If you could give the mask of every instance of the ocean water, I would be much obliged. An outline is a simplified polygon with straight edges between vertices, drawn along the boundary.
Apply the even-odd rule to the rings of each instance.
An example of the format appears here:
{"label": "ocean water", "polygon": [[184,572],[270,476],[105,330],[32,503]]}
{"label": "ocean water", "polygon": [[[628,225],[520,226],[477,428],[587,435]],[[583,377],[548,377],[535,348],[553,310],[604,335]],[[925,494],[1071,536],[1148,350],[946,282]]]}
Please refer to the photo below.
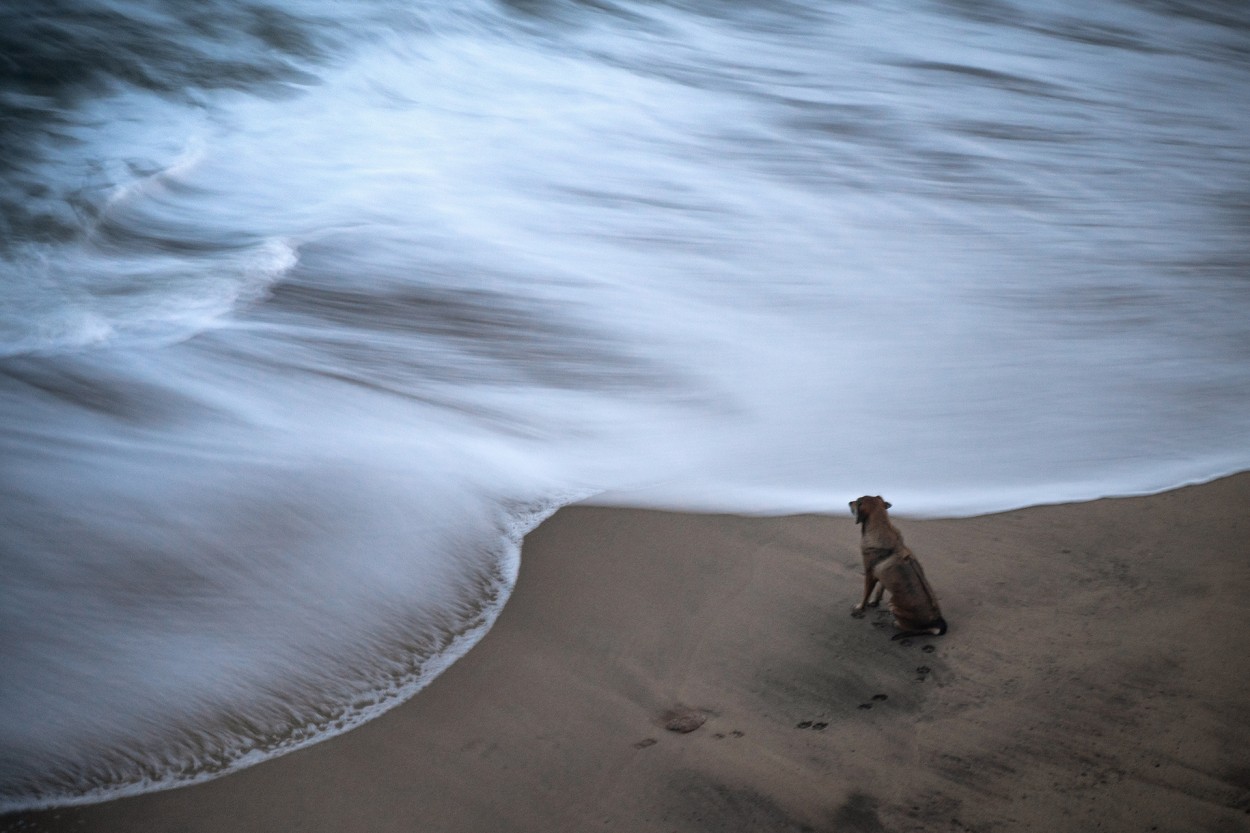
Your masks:
{"label": "ocean water", "polygon": [[450,0],[435,2],[0,0],[0,810],[90,801],[208,778],[348,729],[412,695],[484,634],[513,587],[523,533],[568,501],[735,512],[841,511],[859,493],[884,493],[904,515],[952,515],[1161,489],[1250,466],[1250,6],[1217,0],[748,2],[700,0]]}

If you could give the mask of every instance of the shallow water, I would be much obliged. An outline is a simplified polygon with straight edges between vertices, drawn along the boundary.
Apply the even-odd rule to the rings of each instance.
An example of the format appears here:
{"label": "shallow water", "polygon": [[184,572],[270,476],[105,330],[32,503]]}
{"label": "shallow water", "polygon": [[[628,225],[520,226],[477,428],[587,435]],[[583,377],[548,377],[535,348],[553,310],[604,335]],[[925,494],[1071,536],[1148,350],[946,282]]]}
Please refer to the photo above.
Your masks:
{"label": "shallow water", "polygon": [[1250,466],[1250,149],[1250,14],[1238,3],[857,3],[555,2],[179,4],[105,1],[0,5],[0,490],[0,805],[7,809],[86,800],[205,778],[343,730],[412,694],[482,635],[511,590],[521,534],[561,503],[589,496],[602,503],[751,512],[831,511],[864,492],[886,494],[902,514],[961,514],[1165,488]]}

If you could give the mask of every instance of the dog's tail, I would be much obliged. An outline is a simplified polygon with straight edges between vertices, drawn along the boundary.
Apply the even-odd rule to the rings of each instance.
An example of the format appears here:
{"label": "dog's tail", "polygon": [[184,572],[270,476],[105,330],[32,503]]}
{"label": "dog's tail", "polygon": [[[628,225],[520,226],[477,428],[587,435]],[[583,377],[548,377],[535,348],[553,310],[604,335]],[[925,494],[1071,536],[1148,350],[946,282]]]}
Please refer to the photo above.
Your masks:
{"label": "dog's tail", "polygon": [[943,618],[939,617],[924,628],[904,631],[897,633],[891,637],[892,641],[914,636],[929,635],[942,636],[947,632],[947,624]]}

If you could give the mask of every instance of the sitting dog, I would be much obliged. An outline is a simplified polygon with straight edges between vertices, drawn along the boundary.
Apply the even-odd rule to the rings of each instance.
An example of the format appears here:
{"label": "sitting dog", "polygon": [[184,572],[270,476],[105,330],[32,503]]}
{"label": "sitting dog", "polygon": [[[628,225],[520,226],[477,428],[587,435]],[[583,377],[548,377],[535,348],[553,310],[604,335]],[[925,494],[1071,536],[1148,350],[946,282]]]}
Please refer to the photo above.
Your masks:
{"label": "sitting dog", "polygon": [[853,608],[852,616],[863,616],[866,607],[876,607],[885,589],[891,593],[890,606],[896,627],[901,630],[892,639],[918,635],[941,635],[946,633],[947,625],[940,612],[935,594],[930,586],[918,561],[903,541],[901,533],[891,524],[887,511],[892,505],[878,496],[864,496],[848,504],[857,523],[861,525],[861,545],[865,574],[865,586],[863,600]]}

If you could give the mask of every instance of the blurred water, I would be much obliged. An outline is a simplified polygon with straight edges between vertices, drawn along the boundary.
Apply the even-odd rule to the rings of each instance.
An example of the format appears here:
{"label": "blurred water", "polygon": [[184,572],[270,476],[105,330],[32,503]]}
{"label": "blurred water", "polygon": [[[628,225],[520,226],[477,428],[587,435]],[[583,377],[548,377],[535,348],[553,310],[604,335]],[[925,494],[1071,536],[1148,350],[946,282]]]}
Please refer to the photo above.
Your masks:
{"label": "blurred water", "polygon": [[885,493],[906,514],[955,514],[1164,488],[1250,465],[1250,151],[1250,13],[1238,2],[932,3],[472,2],[426,4],[73,2],[0,3],[0,173],[0,802],[6,809],[104,797],[208,777],[348,728],[410,695],[481,636],[512,588],[520,535],[560,503],[590,495],[601,503],[758,512],[833,511],[864,491]]}

